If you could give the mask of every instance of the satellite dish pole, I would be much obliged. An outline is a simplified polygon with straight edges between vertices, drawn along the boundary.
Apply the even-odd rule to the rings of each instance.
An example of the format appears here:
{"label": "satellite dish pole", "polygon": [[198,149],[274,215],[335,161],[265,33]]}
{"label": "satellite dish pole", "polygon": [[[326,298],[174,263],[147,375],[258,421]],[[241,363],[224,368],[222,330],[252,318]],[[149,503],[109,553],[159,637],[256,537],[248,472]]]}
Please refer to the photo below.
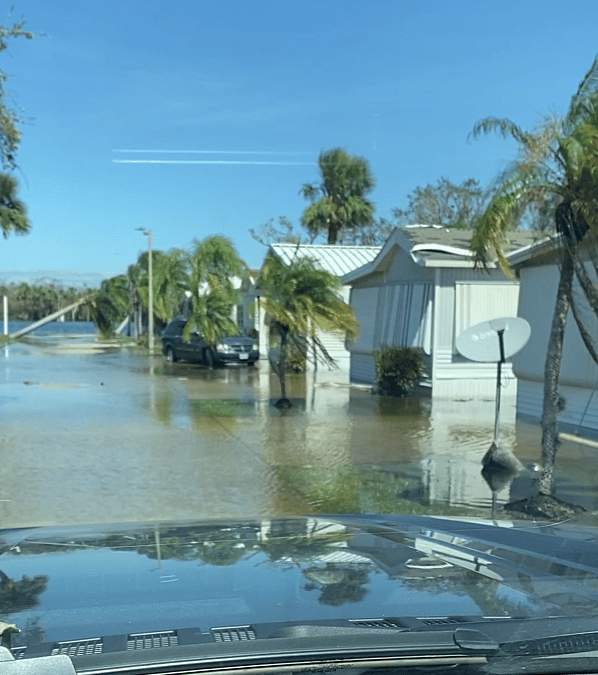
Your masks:
{"label": "satellite dish pole", "polygon": [[495,410],[494,442],[498,445],[500,430],[500,420],[501,386],[502,365],[505,361],[504,338],[504,328],[497,330],[499,345],[499,351],[500,357],[497,363],[497,382],[496,387]]}
{"label": "satellite dish pole", "polygon": [[497,504],[497,493],[507,485],[524,467],[510,450],[499,445],[502,365],[506,359],[520,351],[529,340],[531,329],[526,320],[516,317],[506,317],[491,320],[474,325],[460,333],[456,340],[456,348],[464,357],[477,362],[497,363],[494,438],[492,444],[482,460],[482,475],[492,490],[492,514],[495,518]]}
{"label": "satellite dish pole", "polygon": [[528,322],[518,317],[504,317],[494,319],[477,324],[461,332],[456,338],[456,349],[465,357],[476,362],[497,363],[497,375],[495,409],[494,444],[498,445],[500,430],[500,415],[502,364],[510,357],[519,352],[529,340],[531,329]]}

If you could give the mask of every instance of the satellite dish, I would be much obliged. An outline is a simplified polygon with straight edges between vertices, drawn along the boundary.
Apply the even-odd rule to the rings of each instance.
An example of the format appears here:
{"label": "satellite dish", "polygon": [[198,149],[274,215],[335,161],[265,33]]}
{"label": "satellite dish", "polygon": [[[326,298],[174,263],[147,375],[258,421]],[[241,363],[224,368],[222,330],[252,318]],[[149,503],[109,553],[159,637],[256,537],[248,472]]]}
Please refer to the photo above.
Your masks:
{"label": "satellite dish", "polygon": [[460,354],[473,361],[480,362],[501,362],[520,351],[528,341],[531,333],[530,325],[526,320],[518,317],[506,317],[494,319],[477,324],[461,332],[456,340],[456,347]]}

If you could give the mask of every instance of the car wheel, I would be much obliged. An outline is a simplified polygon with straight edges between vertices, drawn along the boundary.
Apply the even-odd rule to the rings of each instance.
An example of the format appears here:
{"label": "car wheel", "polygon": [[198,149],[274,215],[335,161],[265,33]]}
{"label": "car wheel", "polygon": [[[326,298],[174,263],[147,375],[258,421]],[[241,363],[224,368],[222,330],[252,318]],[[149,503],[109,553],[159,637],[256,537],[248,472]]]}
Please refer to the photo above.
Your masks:
{"label": "car wheel", "polygon": [[214,367],[214,358],[212,350],[208,348],[204,350],[204,357],[203,359],[206,366],[210,367]]}
{"label": "car wheel", "polygon": [[254,367],[256,362],[257,361],[249,361],[247,365],[250,367]]}
{"label": "car wheel", "polygon": [[172,363],[177,361],[177,358],[173,348],[169,346],[169,347],[166,348],[165,355],[167,361]]}

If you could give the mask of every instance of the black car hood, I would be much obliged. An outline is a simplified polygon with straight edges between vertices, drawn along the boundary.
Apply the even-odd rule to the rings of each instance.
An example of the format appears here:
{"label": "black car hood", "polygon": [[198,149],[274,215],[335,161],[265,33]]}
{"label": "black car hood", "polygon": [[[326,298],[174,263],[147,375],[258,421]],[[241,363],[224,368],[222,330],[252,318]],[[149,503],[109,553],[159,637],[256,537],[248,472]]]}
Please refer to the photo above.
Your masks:
{"label": "black car hood", "polygon": [[400,625],[400,617],[414,617],[430,623],[457,622],[461,616],[536,617],[593,614],[598,610],[598,546],[595,530],[560,526],[517,526],[420,517],[350,517],[298,518],[228,523],[217,522],[15,530],[0,531],[0,620],[17,625],[21,632],[12,640],[14,646],[119,634],[133,635],[154,631],[193,629],[231,640],[226,631],[250,631],[254,623],[348,620],[357,623]]}

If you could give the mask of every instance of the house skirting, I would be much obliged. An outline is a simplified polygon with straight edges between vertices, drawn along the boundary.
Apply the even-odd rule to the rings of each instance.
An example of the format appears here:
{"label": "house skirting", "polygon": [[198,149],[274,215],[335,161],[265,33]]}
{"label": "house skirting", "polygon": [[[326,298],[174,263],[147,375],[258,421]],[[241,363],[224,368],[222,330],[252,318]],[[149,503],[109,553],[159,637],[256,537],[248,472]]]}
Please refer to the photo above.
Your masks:
{"label": "house skirting", "polygon": [[[426,374],[423,384],[432,388],[431,394],[434,399],[466,400],[496,400],[497,364],[467,362],[459,356],[455,362],[455,357],[448,355],[445,360],[433,369],[431,357],[426,357]],[[371,353],[354,351],[351,356],[350,367],[350,381],[359,384],[375,384],[376,376],[374,359]],[[501,398],[510,398],[514,405],[517,395],[517,380],[512,371],[511,363],[505,363],[502,368],[502,380]],[[434,370],[434,377],[429,376]]]}

